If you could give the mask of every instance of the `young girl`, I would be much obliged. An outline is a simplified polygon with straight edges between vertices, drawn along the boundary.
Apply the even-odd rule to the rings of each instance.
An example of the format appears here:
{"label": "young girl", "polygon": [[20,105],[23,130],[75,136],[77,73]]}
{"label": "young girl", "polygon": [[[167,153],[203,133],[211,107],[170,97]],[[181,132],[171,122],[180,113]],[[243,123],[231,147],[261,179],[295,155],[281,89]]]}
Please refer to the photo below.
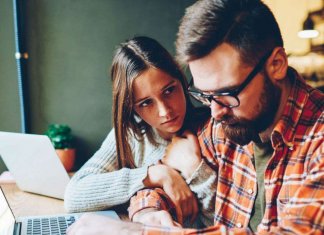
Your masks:
{"label": "young girl", "polygon": [[137,191],[146,187],[161,187],[175,203],[179,203],[183,215],[195,215],[198,211],[196,199],[179,172],[168,166],[158,163],[163,156],[166,148],[173,136],[185,129],[191,129],[190,124],[195,122],[193,112],[193,108],[185,91],[187,83],[183,74],[168,52],[156,41],[147,37],[136,37],[119,45],[114,57],[111,70],[111,76],[113,84],[113,128],[102,144],[101,148],[88,161],[72,178],[65,192],[65,208],[70,212],[101,210],[127,202]]}

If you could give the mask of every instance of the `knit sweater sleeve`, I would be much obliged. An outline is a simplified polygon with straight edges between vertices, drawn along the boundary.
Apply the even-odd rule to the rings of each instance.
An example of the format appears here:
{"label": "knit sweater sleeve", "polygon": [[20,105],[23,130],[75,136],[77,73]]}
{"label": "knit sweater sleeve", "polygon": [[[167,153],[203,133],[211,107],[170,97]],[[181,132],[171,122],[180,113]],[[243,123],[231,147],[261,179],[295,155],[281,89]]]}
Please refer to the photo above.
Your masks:
{"label": "knit sweater sleeve", "polygon": [[213,225],[214,222],[215,198],[217,187],[217,174],[215,170],[214,170],[207,164],[205,159],[203,159],[200,164],[191,177],[186,180],[186,181],[190,188],[192,192],[194,192],[198,200],[200,211],[198,217],[203,225],[207,227]]}
{"label": "knit sweater sleeve", "polygon": [[[66,189],[64,201],[65,209],[69,212],[75,212],[101,210],[127,202],[137,191],[144,188],[143,181],[147,174],[147,169],[148,165],[142,165],[137,168],[133,169],[126,168],[118,169],[115,135],[114,134],[114,130],[112,130],[105,139],[100,148],[85,164],[71,179]],[[141,154],[139,150],[143,148],[143,146],[137,146],[140,142],[131,141],[131,147],[135,155]],[[161,157],[164,151],[153,151],[149,158]],[[135,156],[135,160],[145,163],[145,159],[137,160],[141,158],[145,158],[145,156]]]}
{"label": "knit sweater sleeve", "polygon": [[202,155],[202,159],[201,163],[193,173],[186,181],[190,188],[196,195],[199,203],[200,211],[201,212],[198,217],[205,226],[210,226],[214,224],[214,219],[215,205],[218,175],[218,164],[214,154],[215,154],[215,148],[214,150],[215,143],[210,141],[216,139],[217,134],[214,130],[218,124],[213,120],[215,119],[210,119],[197,134],[199,143],[201,150]]}

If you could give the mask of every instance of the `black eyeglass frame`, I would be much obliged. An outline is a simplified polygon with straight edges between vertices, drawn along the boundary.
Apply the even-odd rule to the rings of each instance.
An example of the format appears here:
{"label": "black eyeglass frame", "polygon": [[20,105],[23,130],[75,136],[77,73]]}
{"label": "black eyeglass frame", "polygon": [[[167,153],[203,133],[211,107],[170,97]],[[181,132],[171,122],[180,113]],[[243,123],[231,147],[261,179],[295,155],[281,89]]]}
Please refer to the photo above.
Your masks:
{"label": "black eyeglass frame", "polygon": [[[240,105],[240,101],[238,97],[239,93],[251,82],[256,75],[260,72],[267,60],[270,56],[272,53],[272,49],[271,51],[267,53],[261,58],[257,64],[253,69],[248,75],[241,85],[235,89],[227,92],[216,92],[212,94],[206,94],[202,92],[202,91],[198,89],[193,87],[193,80],[192,78],[190,82],[187,90],[190,95],[197,100],[202,103],[204,103],[195,96],[208,100],[209,104],[213,100],[220,105],[225,106],[223,107],[233,108],[237,107]],[[233,98],[237,101],[237,105],[228,105],[216,99],[217,96],[229,96]]]}

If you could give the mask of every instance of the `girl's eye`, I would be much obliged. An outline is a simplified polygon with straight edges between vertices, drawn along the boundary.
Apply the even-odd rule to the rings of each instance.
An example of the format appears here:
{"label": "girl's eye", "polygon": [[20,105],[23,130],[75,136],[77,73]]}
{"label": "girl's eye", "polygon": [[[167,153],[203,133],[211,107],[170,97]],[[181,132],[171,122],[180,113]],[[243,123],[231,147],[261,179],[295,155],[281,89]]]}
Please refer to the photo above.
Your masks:
{"label": "girl's eye", "polygon": [[168,88],[164,90],[164,94],[168,95],[169,94],[170,94],[174,91],[176,87],[175,86],[172,86],[168,87]]}
{"label": "girl's eye", "polygon": [[149,100],[145,100],[139,104],[139,107],[146,107],[152,103],[152,100],[148,99]]}

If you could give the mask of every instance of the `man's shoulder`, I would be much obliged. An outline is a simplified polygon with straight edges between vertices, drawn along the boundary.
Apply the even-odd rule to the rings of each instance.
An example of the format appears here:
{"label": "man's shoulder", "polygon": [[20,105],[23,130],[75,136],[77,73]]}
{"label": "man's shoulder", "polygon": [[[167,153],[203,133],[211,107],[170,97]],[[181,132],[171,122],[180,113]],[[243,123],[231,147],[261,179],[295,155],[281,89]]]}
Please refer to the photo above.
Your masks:
{"label": "man's shoulder", "polygon": [[294,90],[295,94],[293,96],[296,100],[295,99],[296,104],[301,105],[303,110],[309,110],[314,113],[319,114],[316,116],[319,116],[324,110],[324,93],[323,93],[319,90],[307,84],[305,80],[299,75],[296,73],[296,78],[294,86]]}
{"label": "man's shoulder", "polygon": [[[294,108],[299,112],[295,112],[288,120],[294,120],[294,115],[299,116],[297,120],[292,129],[294,145],[299,146],[303,146],[304,151],[309,148],[309,152],[314,150],[312,149],[323,141],[324,131],[324,94],[320,91],[307,85],[303,86],[302,94],[305,94],[305,102],[298,102],[298,100],[294,101],[295,106]],[[304,146],[309,146],[307,148]]]}
{"label": "man's shoulder", "polygon": [[309,90],[309,97],[306,108],[313,110],[312,111],[319,114],[320,116],[324,111],[324,92],[323,94],[320,90],[313,88]]}
{"label": "man's shoulder", "polygon": [[316,126],[321,128],[317,129],[323,131],[324,117],[324,94],[320,91],[316,89],[312,88],[310,88],[309,90],[308,88],[309,95],[307,101],[304,106],[302,112],[299,124],[304,126],[307,127],[312,128]]}
{"label": "man's shoulder", "polygon": [[290,96],[286,105],[284,114],[282,119],[284,124],[283,125],[283,133],[287,136],[292,138],[297,136],[297,139],[304,139],[310,134],[314,134],[314,132],[323,131],[323,126],[324,122],[323,118],[324,104],[324,94],[320,91],[308,85],[302,77],[294,70],[290,70],[291,75],[290,77],[294,78],[293,83],[293,87]]}

